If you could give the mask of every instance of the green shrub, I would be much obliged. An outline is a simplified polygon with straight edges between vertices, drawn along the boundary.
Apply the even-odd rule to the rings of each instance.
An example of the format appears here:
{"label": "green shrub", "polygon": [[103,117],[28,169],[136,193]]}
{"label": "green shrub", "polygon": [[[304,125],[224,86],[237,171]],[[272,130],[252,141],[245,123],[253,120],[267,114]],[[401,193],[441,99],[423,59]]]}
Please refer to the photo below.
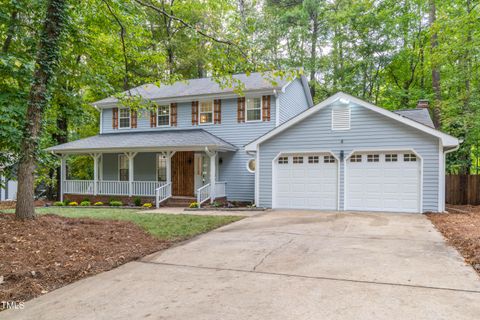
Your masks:
{"label": "green shrub", "polygon": [[91,206],[91,202],[87,200],[85,200],[81,202],[80,205],[81,206]]}
{"label": "green shrub", "polygon": [[54,202],[53,205],[54,206],[65,206],[65,203],[61,201],[56,201],[58,202]]}
{"label": "green shrub", "polygon": [[78,206],[78,203],[74,201],[73,201],[69,203],[68,202],[68,206]]}
{"label": "green shrub", "polygon": [[199,203],[195,202],[191,202],[193,203],[190,203],[189,208],[199,208]]}
{"label": "green shrub", "polygon": [[153,204],[151,203],[145,203],[144,202],[143,207],[148,208],[152,208],[153,206]]}
{"label": "green shrub", "polygon": [[112,206],[121,206],[124,204],[120,201],[110,201],[109,205]]}
{"label": "green shrub", "polygon": [[96,202],[95,201],[94,206],[103,206],[104,204],[105,203],[98,201],[100,202]]}
{"label": "green shrub", "polygon": [[141,198],[137,197],[134,199],[134,202],[135,206],[141,206]]}
{"label": "green shrub", "polygon": [[217,208],[221,207],[222,204],[220,202],[214,201],[212,204],[213,207]]}
{"label": "green shrub", "polygon": [[90,199],[89,198],[85,198],[81,201],[84,202],[90,202]]}

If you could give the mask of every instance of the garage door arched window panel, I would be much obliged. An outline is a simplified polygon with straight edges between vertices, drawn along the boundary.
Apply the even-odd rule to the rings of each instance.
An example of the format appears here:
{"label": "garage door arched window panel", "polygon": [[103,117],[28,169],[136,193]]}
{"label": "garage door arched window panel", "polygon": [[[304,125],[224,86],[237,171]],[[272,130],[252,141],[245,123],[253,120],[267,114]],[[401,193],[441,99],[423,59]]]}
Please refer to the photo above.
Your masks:
{"label": "garage door arched window panel", "polygon": [[278,159],[278,163],[281,164],[288,164],[288,157],[279,157]]}
{"label": "garage door arched window panel", "polygon": [[367,162],[379,162],[379,158],[380,158],[379,154],[368,154],[367,157]]}
{"label": "garage door arched window panel", "polygon": [[336,160],[334,159],[336,158],[331,155],[327,155],[325,156],[324,157],[324,163],[335,163]]}
{"label": "garage door arched window panel", "polygon": [[408,153],[410,154],[404,154],[404,162],[416,162],[417,160],[417,156],[414,154]]}
{"label": "garage door arched window panel", "polygon": [[397,162],[398,160],[398,155],[396,154],[385,154],[385,161],[388,162]]}
{"label": "garage door arched window panel", "polygon": [[319,156],[308,156],[308,163],[311,164],[318,164],[319,162]]}
{"label": "garage door arched window panel", "polygon": [[357,162],[362,162],[362,155],[360,154],[354,154],[356,155],[352,155],[350,158],[350,162],[359,163]]}

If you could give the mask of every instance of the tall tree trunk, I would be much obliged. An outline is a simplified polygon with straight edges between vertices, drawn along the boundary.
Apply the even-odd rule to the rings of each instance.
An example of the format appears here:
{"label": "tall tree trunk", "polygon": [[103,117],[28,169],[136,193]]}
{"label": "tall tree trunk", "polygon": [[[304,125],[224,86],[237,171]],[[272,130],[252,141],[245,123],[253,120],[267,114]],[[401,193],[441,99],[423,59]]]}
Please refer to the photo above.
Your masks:
{"label": "tall tree trunk", "polygon": [[54,67],[58,61],[60,37],[64,28],[64,24],[66,11],[66,0],[49,0],[47,4],[47,10],[37,51],[36,64],[29,96],[25,122],[20,150],[20,160],[18,172],[18,183],[17,200],[15,214],[18,219],[35,219],[34,200],[34,172],[38,149],[39,139],[41,128],[41,121],[47,102],[48,87],[54,74]]}
{"label": "tall tree trunk", "polygon": [[[435,127],[439,128],[441,124],[441,120],[440,118],[442,97],[441,96],[441,84],[439,67],[435,57],[435,52],[438,46],[438,37],[437,32],[433,32],[430,40],[432,59],[432,85],[434,93],[433,114],[433,120]],[[434,24],[436,20],[436,7],[435,0],[429,0],[429,8],[430,6],[429,15],[429,22],[430,28],[434,27]]]}
{"label": "tall tree trunk", "polygon": [[7,36],[4,42],[2,47],[2,51],[3,53],[7,53],[10,47],[13,37],[14,37],[17,20],[18,14],[18,12],[15,8],[11,13],[10,19],[10,23],[7,32]]}
{"label": "tall tree trunk", "polygon": [[316,93],[315,90],[315,80],[316,68],[317,48],[318,34],[319,24],[317,14],[310,16],[313,21],[311,39],[311,48],[310,59],[311,69],[310,73],[311,91],[312,98],[314,98]]}
{"label": "tall tree trunk", "polygon": [[[68,126],[68,120],[64,113],[62,112],[61,111],[59,115],[58,115],[56,123],[57,123],[57,130],[59,130],[55,133],[53,137],[57,145],[69,142],[68,141],[68,134],[67,130]],[[57,200],[60,200],[61,176],[61,168],[59,167],[55,169],[56,173],[56,196]]]}

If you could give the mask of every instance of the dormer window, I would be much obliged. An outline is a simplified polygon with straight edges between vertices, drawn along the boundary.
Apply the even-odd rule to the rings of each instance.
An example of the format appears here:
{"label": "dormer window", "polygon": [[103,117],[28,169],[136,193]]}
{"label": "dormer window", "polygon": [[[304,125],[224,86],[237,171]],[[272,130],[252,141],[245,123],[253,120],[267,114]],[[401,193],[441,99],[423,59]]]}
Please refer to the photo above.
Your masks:
{"label": "dormer window", "polygon": [[213,120],[213,101],[201,101],[200,104],[200,124],[212,124]]}
{"label": "dormer window", "polygon": [[119,128],[122,129],[130,128],[131,126],[130,122],[131,120],[130,113],[130,109],[126,108],[121,108],[123,109],[119,109]]}
{"label": "dormer window", "polygon": [[162,105],[157,107],[157,125],[158,127],[165,126],[170,126],[170,105]]}
{"label": "dormer window", "polygon": [[246,101],[246,120],[247,122],[256,121],[261,121],[262,119],[262,102],[260,97],[256,98],[247,98]]}
{"label": "dormer window", "polygon": [[337,106],[332,108],[332,120],[331,118],[332,123],[331,126],[332,130],[336,131],[345,130],[350,130],[351,115],[351,111],[349,106],[345,106]]}

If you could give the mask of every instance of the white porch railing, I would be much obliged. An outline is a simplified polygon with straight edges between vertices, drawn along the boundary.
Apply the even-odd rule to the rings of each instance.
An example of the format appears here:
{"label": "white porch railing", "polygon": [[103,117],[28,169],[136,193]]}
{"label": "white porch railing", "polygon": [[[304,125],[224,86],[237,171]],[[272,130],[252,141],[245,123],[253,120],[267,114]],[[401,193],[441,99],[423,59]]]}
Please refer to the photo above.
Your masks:
{"label": "white porch railing", "polygon": [[217,198],[226,197],[226,182],[217,182],[219,181],[215,182],[215,197]]}
{"label": "white porch railing", "polygon": [[129,182],[127,181],[98,181],[98,192],[96,192],[100,195],[129,195]]}
{"label": "white porch railing", "polygon": [[[129,196],[129,181],[106,181],[97,181],[97,195],[114,195]],[[78,194],[85,194],[94,195],[94,180],[64,180],[63,183],[64,189],[63,193]],[[132,196],[149,196],[154,197],[156,194],[156,189],[166,184],[165,182],[149,181],[133,181],[132,186]]]}
{"label": "white porch railing", "polygon": [[155,190],[156,202],[156,207],[159,208],[160,204],[161,203],[166,200],[172,196],[172,184],[170,183],[164,183],[163,185],[159,187]]}
{"label": "white porch railing", "polygon": [[206,184],[198,189],[197,192],[197,202],[199,206],[206,201],[211,198],[211,186],[210,184]]}
{"label": "white porch railing", "polygon": [[65,180],[63,183],[64,189],[64,193],[81,194],[94,194],[94,181],[92,180]]}
{"label": "white porch railing", "polygon": [[133,195],[140,196],[155,196],[156,194],[156,190],[166,184],[166,182],[148,181],[133,181]]}

